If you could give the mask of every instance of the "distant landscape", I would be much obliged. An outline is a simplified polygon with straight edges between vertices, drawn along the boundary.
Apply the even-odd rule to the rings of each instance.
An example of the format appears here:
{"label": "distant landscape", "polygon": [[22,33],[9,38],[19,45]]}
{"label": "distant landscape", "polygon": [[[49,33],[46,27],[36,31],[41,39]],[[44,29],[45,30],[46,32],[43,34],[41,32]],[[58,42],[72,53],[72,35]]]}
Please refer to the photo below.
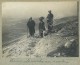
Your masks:
{"label": "distant landscape", "polygon": [[[2,27],[2,39],[3,37],[2,42],[3,40],[3,45],[7,42],[8,42],[20,37],[21,36],[26,35],[26,37],[28,33],[29,33],[27,29],[28,29],[26,23],[27,25],[28,20],[24,19],[16,19],[18,20],[11,19],[7,19],[3,18],[2,22],[3,20],[2,24],[3,22]],[[54,19],[54,25],[53,23],[54,26],[60,24],[61,23],[65,23],[65,21],[66,21],[70,20],[68,21],[72,20],[71,21],[76,19],[78,17],[74,16],[70,16],[72,17],[66,17],[59,19]],[[37,19],[33,19],[35,22],[36,24],[35,28],[37,32],[38,30],[39,19],[38,18]],[[46,25],[47,28],[47,25],[46,21],[47,23],[46,18],[44,21]],[[6,21],[6,22],[5,23],[5,21]],[[57,27],[56,26],[56,28],[57,28]]]}
{"label": "distant landscape", "polygon": [[[34,39],[27,38],[27,36],[28,32],[27,27],[26,25],[28,20],[22,19],[24,20],[20,20],[14,21],[14,19],[8,20],[3,19],[2,35],[2,40],[3,44],[2,42],[3,48],[3,56],[8,57],[30,57],[28,56],[32,57],[30,56],[35,57],[45,57],[43,56],[50,57],[56,57],[54,56],[59,57],[78,57],[79,55],[79,42],[78,27],[79,22],[78,21],[78,17],[76,16],[68,16],[70,17],[65,17],[58,19],[54,19],[53,28],[54,32],[50,35],[44,36],[44,38],[40,39],[42,38],[32,38]],[[39,21],[38,18],[36,19],[34,19],[36,23],[36,34],[39,34],[37,33],[38,29],[38,25]],[[70,48],[66,49],[67,45]],[[46,25],[46,18],[44,21]],[[7,21],[5,24],[4,21]],[[9,22],[12,21],[14,22]]]}

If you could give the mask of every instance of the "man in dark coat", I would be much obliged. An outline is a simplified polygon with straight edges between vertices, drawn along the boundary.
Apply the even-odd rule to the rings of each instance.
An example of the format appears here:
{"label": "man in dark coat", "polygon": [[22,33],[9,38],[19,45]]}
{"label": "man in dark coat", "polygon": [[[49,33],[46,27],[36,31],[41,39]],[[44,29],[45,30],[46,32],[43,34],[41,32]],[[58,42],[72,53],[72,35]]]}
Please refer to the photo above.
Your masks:
{"label": "man in dark coat", "polygon": [[47,17],[47,21],[48,27],[48,32],[51,33],[53,26],[53,13],[52,15],[51,11],[52,10],[48,11],[49,13]]}
{"label": "man in dark coat", "polygon": [[27,25],[29,29],[29,32],[30,36],[34,36],[35,30],[35,21],[31,19],[33,18],[31,17],[28,22]]}
{"label": "man in dark coat", "polygon": [[44,17],[40,17],[39,20],[40,20],[39,27],[39,31],[40,37],[43,37],[43,32],[45,29],[45,23],[43,21]]}

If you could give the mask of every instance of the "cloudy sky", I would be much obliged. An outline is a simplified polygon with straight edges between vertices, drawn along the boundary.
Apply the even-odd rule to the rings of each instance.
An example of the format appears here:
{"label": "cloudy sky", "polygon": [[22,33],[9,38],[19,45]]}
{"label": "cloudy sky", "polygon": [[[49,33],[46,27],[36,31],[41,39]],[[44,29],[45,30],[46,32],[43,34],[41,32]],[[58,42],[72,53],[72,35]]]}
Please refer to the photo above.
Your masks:
{"label": "cloudy sky", "polygon": [[3,2],[2,5],[2,16],[7,18],[11,18],[9,17],[14,18],[29,18],[30,17],[37,18],[41,16],[42,16],[46,17],[48,13],[48,10],[52,10],[52,14],[53,13],[55,18],[60,18],[68,16],[73,16],[77,15],[77,2]]}

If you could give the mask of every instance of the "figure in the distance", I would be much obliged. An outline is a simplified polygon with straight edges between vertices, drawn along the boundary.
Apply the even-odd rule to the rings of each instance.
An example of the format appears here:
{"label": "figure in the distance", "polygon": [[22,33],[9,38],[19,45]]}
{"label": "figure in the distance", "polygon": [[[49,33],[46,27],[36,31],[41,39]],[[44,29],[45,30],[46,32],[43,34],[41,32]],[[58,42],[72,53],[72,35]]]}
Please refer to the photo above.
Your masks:
{"label": "figure in the distance", "polygon": [[31,19],[33,18],[31,16],[27,24],[29,31],[30,36],[34,36],[35,30],[35,21]]}
{"label": "figure in the distance", "polygon": [[47,19],[48,29],[48,33],[51,33],[53,28],[53,17],[54,17],[51,11],[52,10],[48,11],[50,13],[47,15]]}
{"label": "figure in the distance", "polygon": [[43,32],[45,29],[45,23],[43,21],[44,17],[40,17],[39,20],[40,20],[39,25],[39,33],[40,37],[43,37]]}

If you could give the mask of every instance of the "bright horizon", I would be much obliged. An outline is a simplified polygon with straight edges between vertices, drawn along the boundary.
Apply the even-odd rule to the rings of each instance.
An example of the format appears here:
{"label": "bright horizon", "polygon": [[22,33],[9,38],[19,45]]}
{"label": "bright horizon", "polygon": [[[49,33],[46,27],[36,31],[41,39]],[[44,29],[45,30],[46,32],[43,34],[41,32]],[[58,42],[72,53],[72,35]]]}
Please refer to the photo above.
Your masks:
{"label": "bright horizon", "polygon": [[69,2],[3,2],[2,5],[2,17],[5,18],[16,18],[14,19],[20,18],[21,19],[26,18],[27,19],[31,17],[36,18],[40,17],[41,16],[47,17],[48,11],[51,10],[54,15],[54,18],[60,18],[70,16],[77,16],[77,2],[71,2],[73,1]]}

